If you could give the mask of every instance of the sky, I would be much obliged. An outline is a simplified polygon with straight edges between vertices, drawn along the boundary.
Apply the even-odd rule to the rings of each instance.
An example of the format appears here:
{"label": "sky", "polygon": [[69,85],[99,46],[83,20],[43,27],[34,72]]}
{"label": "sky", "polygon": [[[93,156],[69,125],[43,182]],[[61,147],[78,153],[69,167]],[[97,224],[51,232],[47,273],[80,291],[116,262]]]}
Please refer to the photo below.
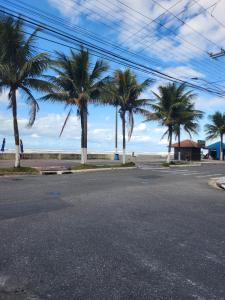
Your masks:
{"label": "sky", "polygon": [[[224,66],[225,58],[214,60],[207,53],[219,53],[221,48],[225,48],[225,23],[224,18],[225,0],[218,1],[214,0],[172,0],[168,1],[156,0],[93,0],[33,0],[32,5],[36,11],[39,22],[47,22],[40,14],[40,9],[55,20],[64,19],[57,27],[71,34],[68,27],[72,28],[72,34],[77,37],[96,44],[120,55],[180,79],[208,87],[212,81],[217,88],[225,88],[225,73]],[[24,97],[19,90],[17,94],[19,127],[25,149],[79,151],[80,145],[80,121],[77,117],[75,108],[61,138],[59,138],[59,133],[68,111],[63,104],[39,102],[40,107],[35,124],[32,128],[27,128],[28,116],[28,108]],[[114,150],[114,143],[115,109],[109,106],[90,105],[88,119],[88,148],[90,152],[106,152]],[[164,129],[154,122],[148,123],[144,122],[143,118],[136,116],[133,135],[127,146],[128,151],[138,153],[163,152],[167,150],[167,139],[161,139]],[[208,116],[216,111],[225,111],[225,99],[215,95],[195,90],[196,95],[195,102],[196,108],[205,111],[205,118],[200,122],[201,128],[197,136],[193,136],[194,140],[205,140],[204,124],[208,122]],[[0,143],[2,138],[6,137],[6,148],[11,150],[14,146],[12,119],[11,112],[8,108],[7,90],[0,95]],[[157,92],[157,87],[161,84],[166,84],[166,81],[135,70],[140,82],[150,77],[156,80],[142,96],[153,99],[152,91]],[[18,1],[10,0],[0,0],[0,4],[23,14],[28,15],[27,7],[30,9],[31,1],[27,0],[21,0],[18,7],[13,5]],[[39,38],[37,42],[38,47],[51,53],[56,50],[68,53],[68,47],[60,46]],[[106,75],[112,74],[115,69],[125,67],[109,61],[110,68]],[[119,120],[119,151],[122,147],[121,124]],[[182,140],[189,137],[182,132]],[[43,30],[41,37],[48,37]],[[34,92],[35,98],[42,96]],[[92,40],[97,36],[100,41]],[[98,58],[93,56],[92,63]],[[53,73],[50,69],[47,74]],[[25,29],[30,32],[30,28]]]}

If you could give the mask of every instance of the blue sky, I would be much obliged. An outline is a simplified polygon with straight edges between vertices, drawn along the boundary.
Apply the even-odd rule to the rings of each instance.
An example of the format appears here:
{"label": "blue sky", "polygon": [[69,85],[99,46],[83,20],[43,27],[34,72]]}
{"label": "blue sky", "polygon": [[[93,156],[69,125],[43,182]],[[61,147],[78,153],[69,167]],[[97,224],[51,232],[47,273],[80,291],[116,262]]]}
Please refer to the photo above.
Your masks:
{"label": "blue sky", "polygon": [[[225,84],[224,57],[217,61],[211,59],[207,52],[219,52],[221,47],[225,47],[225,24],[222,24],[225,7],[225,1],[221,0],[214,6],[215,0],[188,1],[184,0],[159,1],[151,0],[112,0],[111,2],[104,0],[44,0],[40,1],[32,0],[32,6],[42,10],[54,17],[64,18],[64,23],[70,26],[74,26],[73,34],[93,42],[83,31],[96,35],[103,40],[99,45],[126,57],[173,76],[199,84],[207,86],[209,82],[218,82],[216,86],[222,88]],[[59,133],[67,112],[63,105],[47,103],[40,103],[40,108],[35,125],[31,129],[27,129],[28,111],[23,97],[19,91],[18,96],[19,109],[18,114],[21,135],[26,149],[56,149],[72,151],[79,151],[80,145],[80,122],[77,118],[75,112],[69,122],[62,137],[58,137]],[[89,130],[88,147],[90,151],[114,151],[114,125],[115,113],[112,107],[90,106],[88,125]],[[161,152],[166,151],[166,140],[161,138],[165,128],[161,128],[155,123],[143,123],[141,117],[136,117],[133,137],[128,144],[128,151],[143,152]],[[225,100],[214,95],[195,91],[198,95],[195,100],[196,108],[206,111],[205,117],[201,122],[201,131],[193,139],[204,139],[203,127],[207,120],[207,116],[217,110],[225,111]],[[7,110],[7,91],[0,96],[0,138],[7,137],[7,148],[13,148],[13,137],[11,111]],[[39,40],[37,46],[49,51],[59,50],[67,53],[69,49],[46,41]],[[166,82],[155,78],[156,82],[145,92],[145,97],[152,98],[151,90],[157,91],[157,86]],[[20,4],[20,12],[27,13],[22,7],[27,7],[31,4],[29,0],[22,0]],[[140,81],[149,77],[146,73],[136,72]],[[110,63],[109,73],[120,66],[114,63]],[[15,9],[8,0],[3,2],[7,7]],[[70,33],[67,28],[59,26],[57,27]],[[119,147],[121,150],[121,134],[119,140]],[[39,16],[39,21],[46,21]],[[187,135],[183,134],[182,138],[187,138]],[[48,37],[43,31],[42,36]],[[120,51],[115,45],[121,46]],[[200,78],[196,81],[190,78]],[[121,133],[121,126],[119,122],[119,129]],[[35,93],[36,98],[41,96]],[[97,58],[93,57],[93,61]]]}

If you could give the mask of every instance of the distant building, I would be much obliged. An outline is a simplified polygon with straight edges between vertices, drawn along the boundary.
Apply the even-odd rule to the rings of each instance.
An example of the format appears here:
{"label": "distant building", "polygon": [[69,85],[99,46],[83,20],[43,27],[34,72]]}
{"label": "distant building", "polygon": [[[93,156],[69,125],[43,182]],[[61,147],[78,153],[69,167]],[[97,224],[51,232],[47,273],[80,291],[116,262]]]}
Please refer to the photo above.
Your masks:
{"label": "distant building", "polygon": [[[214,159],[216,160],[220,160],[220,147],[221,143],[219,142],[215,142],[217,143],[214,143],[208,146],[207,148],[209,151],[209,156]],[[225,158],[225,144],[223,144],[223,158]]]}
{"label": "distant building", "polygon": [[177,160],[178,160],[178,156],[179,148],[180,150],[181,156],[181,160],[196,161],[200,161],[201,159],[201,145],[191,140],[184,140],[180,142],[180,148],[178,144],[178,143],[173,144],[172,147],[173,149],[174,147],[174,159]]}

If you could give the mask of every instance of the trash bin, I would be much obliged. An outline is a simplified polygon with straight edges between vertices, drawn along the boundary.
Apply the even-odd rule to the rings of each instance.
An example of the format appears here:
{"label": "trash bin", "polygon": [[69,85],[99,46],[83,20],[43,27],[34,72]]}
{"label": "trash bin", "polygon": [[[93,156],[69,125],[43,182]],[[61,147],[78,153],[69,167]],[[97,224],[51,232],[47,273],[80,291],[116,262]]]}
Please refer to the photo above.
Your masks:
{"label": "trash bin", "polygon": [[120,154],[116,153],[114,155],[114,160],[119,160],[120,158],[119,159],[119,155]]}

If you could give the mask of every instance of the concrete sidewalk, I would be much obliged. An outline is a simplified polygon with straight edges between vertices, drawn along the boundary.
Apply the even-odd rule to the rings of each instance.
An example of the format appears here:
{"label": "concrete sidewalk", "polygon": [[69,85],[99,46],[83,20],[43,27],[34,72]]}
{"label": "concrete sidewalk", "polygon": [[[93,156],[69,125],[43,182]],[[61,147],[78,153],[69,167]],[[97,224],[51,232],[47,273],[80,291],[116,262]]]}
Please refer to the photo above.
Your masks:
{"label": "concrete sidewalk", "polygon": [[[55,170],[64,170],[75,166],[80,164],[80,160],[62,160],[52,159],[48,160],[40,159],[38,160],[28,159],[26,160],[21,160],[21,166],[38,168],[42,170],[50,170],[48,169]],[[122,163],[120,162],[122,161],[106,160],[90,160],[89,159],[88,164],[95,164],[93,165],[100,164],[98,165],[105,164],[103,165],[109,164],[109,165]],[[13,167],[14,165],[14,160],[0,160],[0,168],[3,167]]]}
{"label": "concrete sidewalk", "polygon": [[[21,162],[21,166],[38,168],[41,170],[64,170],[77,165],[80,165],[80,160],[78,159],[22,159]],[[132,157],[129,155],[127,155],[126,160],[127,164],[129,162],[133,162],[140,166],[144,165],[148,167],[161,167],[162,163],[166,160],[163,158],[158,158],[147,156],[146,157],[142,156]],[[86,164],[103,165],[121,164],[122,162],[122,155],[120,155],[120,159],[121,160],[117,161],[110,159],[89,159]],[[3,167],[13,167],[14,165],[14,159],[0,159],[0,168]]]}
{"label": "concrete sidewalk", "polygon": [[201,160],[201,163],[204,164],[209,164],[211,165],[216,164],[220,164],[218,165],[224,164],[225,166],[225,161],[215,160]]}

